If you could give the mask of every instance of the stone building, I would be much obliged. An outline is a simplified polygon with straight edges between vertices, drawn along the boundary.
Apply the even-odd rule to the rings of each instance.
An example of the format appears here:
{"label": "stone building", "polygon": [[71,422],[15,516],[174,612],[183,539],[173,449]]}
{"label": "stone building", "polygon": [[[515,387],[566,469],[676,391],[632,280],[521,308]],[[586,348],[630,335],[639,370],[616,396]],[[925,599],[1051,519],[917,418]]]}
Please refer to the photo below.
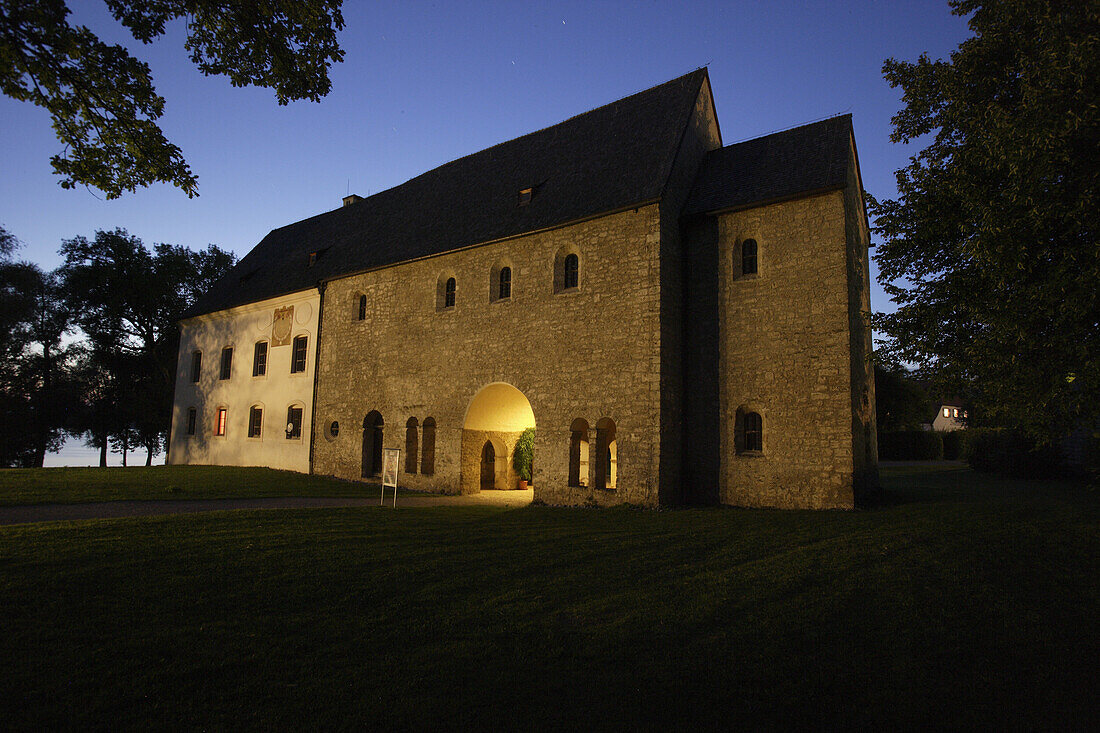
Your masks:
{"label": "stone building", "polygon": [[[462,158],[366,199],[349,195],[341,208],[274,230],[196,304],[180,324],[183,330],[170,462],[275,465],[293,424],[248,435],[245,406],[262,402],[278,422],[293,402],[309,409],[300,422],[309,462],[293,468],[356,480],[378,475],[382,447],[402,449],[402,486],[458,493],[516,486],[511,454],[523,430],[536,428],[533,482],[536,499],[555,504],[642,504],[717,503],[789,507],[850,507],[877,480],[873,382],[870,362],[868,232],[850,115],[723,147],[707,72],[703,69],[549,127]],[[238,384],[191,376],[189,359],[197,347],[251,349],[268,337],[273,368],[280,351],[272,330],[282,309],[308,296],[317,308],[293,323],[314,335],[308,345],[311,398],[277,393],[277,382],[241,374]],[[227,401],[218,387],[242,390],[218,439],[238,449],[211,451],[212,409]],[[193,435],[189,429],[191,409],[203,416]]]}

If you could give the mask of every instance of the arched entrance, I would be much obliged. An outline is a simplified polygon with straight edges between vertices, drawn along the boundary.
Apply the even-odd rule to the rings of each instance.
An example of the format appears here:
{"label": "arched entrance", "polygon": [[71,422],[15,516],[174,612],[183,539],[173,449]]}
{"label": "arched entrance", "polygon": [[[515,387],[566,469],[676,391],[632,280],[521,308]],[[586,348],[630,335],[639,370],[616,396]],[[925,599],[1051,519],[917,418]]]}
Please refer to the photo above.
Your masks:
{"label": "arched entrance", "polygon": [[366,478],[371,477],[381,476],[382,470],[383,421],[379,411],[370,411],[363,420],[362,453],[362,477]]}
{"label": "arched entrance", "polygon": [[513,464],[513,455],[517,441],[526,429],[535,427],[534,415],[529,401],[518,389],[508,383],[496,382],[483,387],[471,400],[463,423],[461,485],[462,493],[474,493],[486,489],[516,489],[519,479]]}

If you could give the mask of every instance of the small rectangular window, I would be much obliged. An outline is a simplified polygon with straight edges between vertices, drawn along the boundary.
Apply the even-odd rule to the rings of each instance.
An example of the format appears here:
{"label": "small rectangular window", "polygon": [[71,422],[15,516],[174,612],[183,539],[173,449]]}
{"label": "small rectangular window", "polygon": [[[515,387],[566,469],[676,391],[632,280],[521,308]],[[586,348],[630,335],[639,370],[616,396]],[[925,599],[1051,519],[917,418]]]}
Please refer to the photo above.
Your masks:
{"label": "small rectangular window", "polygon": [[227,347],[222,349],[221,358],[220,380],[228,380],[231,376],[231,370],[233,350],[232,347]]}
{"label": "small rectangular window", "polygon": [[215,435],[224,437],[226,435],[227,417],[227,408],[218,408]]}
{"label": "small rectangular window", "polygon": [[286,435],[287,439],[297,439],[301,438],[302,430],[302,421],[303,411],[301,407],[292,407],[288,407],[287,420],[287,428]]}
{"label": "small rectangular window", "polygon": [[306,362],[308,347],[308,336],[299,336],[294,338],[293,343],[293,353],[291,369],[291,373],[300,373],[306,371]]}
{"label": "small rectangular window", "polygon": [[191,374],[191,381],[194,383],[200,382],[202,354],[199,350],[192,353]]}
{"label": "small rectangular window", "polygon": [[950,417],[950,409],[948,408],[943,408],[943,416],[946,417]]}
{"label": "small rectangular window", "polygon": [[255,344],[254,355],[253,377],[266,376],[266,367],[268,348],[268,342],[259,342]]}
{"label": "small rectangular window", "polygon": [[518,206],[526,206],[531,202],[533,195],[533,188],[526,188],[520,190],[518,194]]}
{"label": "small rectangular window", "polygon": [[197,413],[197,409],[193,407],[188,409],[186,431],[188,435],[195,435],[196,431]]}

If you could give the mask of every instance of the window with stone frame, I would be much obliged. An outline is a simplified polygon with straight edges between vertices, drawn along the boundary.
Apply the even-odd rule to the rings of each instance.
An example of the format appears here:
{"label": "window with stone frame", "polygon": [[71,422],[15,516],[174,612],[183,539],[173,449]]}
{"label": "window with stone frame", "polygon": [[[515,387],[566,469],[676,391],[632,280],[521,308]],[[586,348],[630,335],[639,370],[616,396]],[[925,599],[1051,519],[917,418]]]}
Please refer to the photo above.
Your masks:
{"label": "window with stone frame", "polygon": [[254,352],[253,377],[265,376],[266,372],[268,351],[268,343],[265,341],[255,343]]}
{"label": "window with stone frame", "polygon": [[451,308],[455,307],[456,301],[456,279],[452,277],[447,280],[445,285],[444,302],[444,308]]}
{"label": "window with stone frame", "polygon": [[435,442],[436,423],[432,416],[424,419],[422,430],[421,471],[421,475],[434,475]]}
{"label": "window with stone frame", "polygon": [[250,408],[248,433],[247,434],[249,438],[260,438],[262,433],[263,413],[262,407],[254,406]]}
{"label": "window with stone frame", "polygon": [[511,268],[506,266],[501,268],[498,280],[498,299],[506,299],[511,297]]}
{"label": "window with stone frame", "polygon": [[755,239],[747,239],[742,243],[741,250],[741,256],[740,271],[742,276],[758,274],[758,245]]}
{"label": "window with stone frame", "polygon": [[308,347],[308,337],[304,335],[294,337],[291,369],[291,373],[301,373],[306,372]]}
{"label": "window with stone frame", "polygon": [[224,347],[221,353],[221,357],[220,380],[227,380],[231,378],[231,374],[233,350],[233,347]]}
{"label": "window with stone frame", "polygon": [[743,451],[748,452],[761,452],[763,448],[762,416],[756,412],[746,412],[744,415],[744,428]]}
{"label": "window with stone frame", "polygon": [[418,420],[414,417],[410,417],[407,422],[406,427],[405,452],[405,473],[410,474],[417,474],[418,452]]}
{"label": "window with stone frame", "polygon": [[288,407],[287,415],[286,438],[289,440],[296,440],[302,438],[303,407],[293,405]]}
{"label": "window with stone frame", "polygon": [[563,268],[563,288],[568,289],[578,288],[579,284],[579,259],[578,255],[571,253],[565,257]]}
{"label": "window with stone frame", "polygon": [[227,428],[227,408],[223,407],[219,407],[216,414],[215,435],[221,437],[225,437]]}

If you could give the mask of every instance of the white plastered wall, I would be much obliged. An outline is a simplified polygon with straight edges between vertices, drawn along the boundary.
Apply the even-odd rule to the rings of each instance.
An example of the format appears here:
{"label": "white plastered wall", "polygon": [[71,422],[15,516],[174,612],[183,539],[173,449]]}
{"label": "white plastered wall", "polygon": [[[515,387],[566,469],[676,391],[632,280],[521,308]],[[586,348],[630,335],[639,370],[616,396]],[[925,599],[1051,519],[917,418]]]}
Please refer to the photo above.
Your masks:
{"label": "white plastered wall", "polygon": [[[192,318],[182,322],[168,463],[179,464],[262,466],[308,473],[319,300],[318,291],[309,290]],[[275,310],[293,306],[293,319],[286,345],[274,346],[273,325]],[[292,373],[293,340],[300,335],[308,338],[304,371]],[[302,407],[301,438],[288,439],[286,432],[288,407]],[[256,342],[268,342],[266,374],[252,376]],[[261,436],[248,438],[250,407],[263,407]],[[220,379],[222,351],[227,346],[234,347],[230,379]],[[191,381],[192,353],[202,352],[201,376],[197,383]],[[227,410],[226,435],[214,435],[219,407]],[[195,435],[187,434],[189,408],[197,409]]]}

